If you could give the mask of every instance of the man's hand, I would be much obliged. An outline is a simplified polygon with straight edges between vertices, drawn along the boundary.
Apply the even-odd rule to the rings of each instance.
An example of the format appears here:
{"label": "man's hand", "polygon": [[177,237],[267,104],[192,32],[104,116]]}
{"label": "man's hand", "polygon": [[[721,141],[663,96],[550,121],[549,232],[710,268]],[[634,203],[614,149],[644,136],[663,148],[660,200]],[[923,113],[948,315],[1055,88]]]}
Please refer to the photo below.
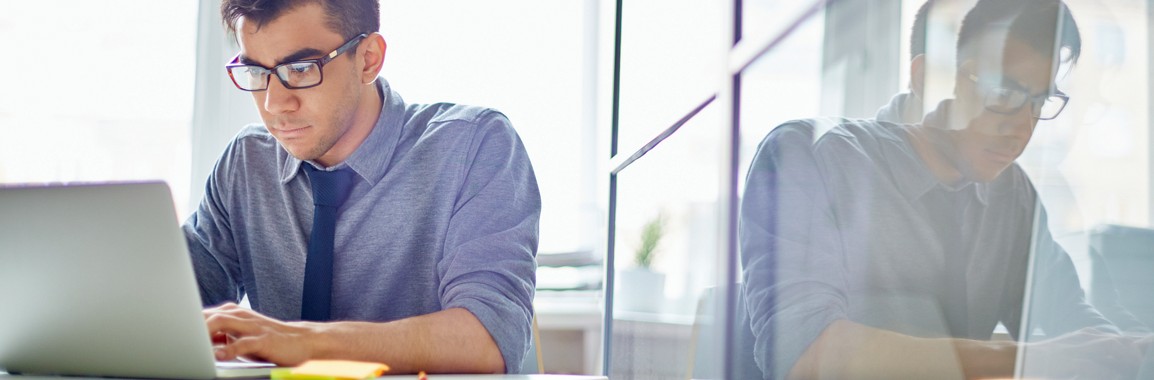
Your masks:
{"label": "man's hand", "polygon": [[282,366],[295,366],[312,359],[337,359],[387,363],[392,373],[415,373],[422,371],[433,373],[497,373],[505,371],[503,358],[496,343],[482,324],[474,315],[464,308],[452,308],[428,314],[381,323],[348,321],[323,323],[305,322],[284,322],[262,315],[258,312],[229,303],[204,311],[207,325],[215,346],[216,360],[231,360],[242,358],[269,362]]}
{"label": "man's hand", "polygon": [[319,336],[322,325],[308,322],[283,322],[260,314],[250,309],[240,307],[232,303],[227,303],[218,307],[204,310],[204,315],[209,332],[215,344],[215,355],[217,360],[231,360],[242,358],[269,362],[282,366],[294,366],[316,357],[315,344]]}
{"label": "man's hand", "polygon": [[1134,379],[1142,360],[1143,337],[1127,336],[1102,331],[1092,328],[1088,328],[1051,339],[1030,344],[1026,352],[1025,373],[1029,376],[1037,376],[1061,378],[1125,379]]}

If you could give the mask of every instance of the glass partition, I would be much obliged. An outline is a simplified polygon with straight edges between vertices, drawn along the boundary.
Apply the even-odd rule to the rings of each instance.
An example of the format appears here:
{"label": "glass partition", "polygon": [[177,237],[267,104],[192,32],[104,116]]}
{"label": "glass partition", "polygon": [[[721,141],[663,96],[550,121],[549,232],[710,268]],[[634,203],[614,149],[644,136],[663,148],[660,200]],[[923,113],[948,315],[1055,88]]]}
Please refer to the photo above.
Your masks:
{"label": "glass partition", "polygon": [[725,15],[718,2],[686,0],[622,1],[620,55],[620,101],[617,134],[617,154],[630,155],[718,91],[729,45],[725,40]]}
{"label": "glass partition", "polygon": [[[854,365],[869,344],[885,345],[853,330],[844,334],[839,323],[849,320],[879,331],[908,329],[924,336],[947,337],[948,323],[936,298],[902,287],[907,275],[898,269],[876,276],[862,273],[866,268],[893,268],[895,259],[872,254],[871,246],[885,251],[884,242],[871,239],[893,222],[870,214],[871,188],[846,187],[847,181],[875,175],[854,164],[869,164],[865,156],[838,160],[859,150],[851,147],[844,152],[824,154],[827,146],[841,146],[844,125],[871,117],[898,92],[896,44],[898,8],[881,4],[846,1],[830,3],[792,24],[791,28],[741,72],[739,132],[740,205],[738,223],[741,292],[738,324],[727,342],[735,353],[729,364],[734,372],[755,372],[759,378],[823,378],[920,377],[916,374],[882,366]],[[952,347],[945,341],[925,341],[919,359],[936,363],[938,378],[952,378],[962,374]],[[929,312],[898,314],[875,318],[886,310],[905,307]],[[845,215],[840,207],[849,203],[866,205],[866,210]],[[773,17],[753,13],[758,8],[746,7],[746,21]],[[865,196],[846,201],[838,196],[859,191]],[[839,334],[835,340],[818,340],[830,332]],[[869,55],[893,52],[881,58]]]}
{"label": "glass partition", "polygon": [[[1154,376],[1153,301],[1145,290],[1154,285],[1154,193],[1151,188],[1150,115],[1151,12],[1146,2],[1094,0],[969,0],[891,1],[846,0],[791,3],[752,0],[735,2],[742,38],[722,65],[741,79],[732,94],[698,95],[713,87],[726,92],[725,76],[672,91],[658,80],[629,82],[629,71],[693,73],[684,62],[627,60],[643,48],[629,38],[631,4],[625,7],[618,157],[611,187],[610,251],[615,255],[607,374],[615,378],[818,378],[902,377],[921,378],[1147,378]],[[659,264],[668,288],[638,296],[625,291],[639,287],[628,256],[639,251],[655,224],[679,242],[663,249],[678,261]],[[718,302],[715,291],[735,282],[738,296],[734,303]],[[737,153],[738,182],[727,185],[730,151]],[[731,190],[738,195],[736,216],[725,207]],[[729,259],[737,259],[739,276],[728,277]],[[736,228],[737,258],[726,246]],[[701,98],[716,100],[694,115]],[[736,125],[737,138],[729,140],[729,125]],[[720,353],[702,359],[700,349]]]}
{"label": "glass partition", "polygon": [[687,378],[693,374],[719,370],[720,326],[712,321],[720,315],[714,290],[720,282],[719,273],[724,257],[719,251],[719,196],[721,159],[718,108],[707,106],[654,148],[616,173],[615,239],[611,242],[615,256],[615,283],[612,310],[612,335],[609,341],[611,378]]}
{"label": "glass partition", "polygon": [[[1071,98],[1057,119],[1039,122],[1029,146],[1017,160],[1036,187],[1041,208],[1036,233],[1039,237],[1025,294],[1026,310],[1017,335],[1031,343],[1018,353],[1018,373],[1034,377],[1060,377],[1072,372],[1084,376],[1128,378],[1149,378],[1154,372],[1148,342],[1143,340],[1154,323],[1154,302],[1149,296],[1154,263],[1154,231],[1151,227],[1150,148],[1150,31],[1148,2],[1068,0],[1068,5],[1081,37],[1081,52],[1076,64],[1058,68],[1057,87]],[[1061,329],[1052,325],[1066,311],[1053,308],[1053,294],[1082,291],[1083,299],[1109,322],[1111,348],[1081,344],[1056,352],[1050,348],[1057,342],[1085,337],[1085,332],[1067,332],[1077,326]],[[1048,250],[1067,253],[1081,286],[1065,287],[1052,276],[1054,265],[1045,254]],[[1122,337],[1113,336],[1116,329]]]}
{"label": "glass partition", "polygon": [[[898,2],[826,1],[823,12],[795,26],[742,71],[739,118],[741,171],[739,226],[743,288],[755,361],[766,377],[910,377],[1147,378],[1154,373],[1149,337],[1154,308],[1147,291],[1154,266],[1154,233],[1151,224],[1149,105],[1150,18],[1146,3],[1122,1],[1039,0],[1005,1],[938,1]],[[759,8],[747,1],[745,21],[773,18],[748,13]],[[742,353],[740,338],[735,336],[726,341]]]}

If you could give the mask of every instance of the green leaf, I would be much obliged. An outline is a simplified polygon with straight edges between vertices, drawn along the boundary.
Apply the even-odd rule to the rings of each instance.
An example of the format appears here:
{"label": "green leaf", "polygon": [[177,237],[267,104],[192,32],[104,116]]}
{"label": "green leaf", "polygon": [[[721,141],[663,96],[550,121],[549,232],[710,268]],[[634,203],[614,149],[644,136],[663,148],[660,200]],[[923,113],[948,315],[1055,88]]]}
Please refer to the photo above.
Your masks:
{"label": "green leaf", "polygon": [[665,232],[665,222],[663,213],[658,213],[655,217],[645,224],[642,230],[641,237],[641,245],[635,252],[634,260],[638,267],[645,268],[650,268],[661,240]]}

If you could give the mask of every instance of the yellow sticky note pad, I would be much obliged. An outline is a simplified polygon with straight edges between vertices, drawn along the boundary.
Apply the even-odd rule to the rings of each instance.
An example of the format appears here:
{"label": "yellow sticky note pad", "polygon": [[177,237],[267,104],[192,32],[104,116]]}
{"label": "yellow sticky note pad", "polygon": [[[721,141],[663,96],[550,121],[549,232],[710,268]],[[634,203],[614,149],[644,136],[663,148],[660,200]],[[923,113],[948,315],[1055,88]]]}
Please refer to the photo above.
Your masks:
{"label": "yellow sticky note pad", "polygon": [[291,370],[291,374],[295,379],[302,380],[321,380],[320,377],[327,377],[337,379],[365,379],[378,377],[390,369],[386,364],[378,363],[338,360],[311,360]]}
{"label": "yellow sticky note pad", "polygon": [[280,368],[271,370],[270,379],[273,380],[342,380],[329,376],[321,376],[299,375],[294,375],[291,368]]}

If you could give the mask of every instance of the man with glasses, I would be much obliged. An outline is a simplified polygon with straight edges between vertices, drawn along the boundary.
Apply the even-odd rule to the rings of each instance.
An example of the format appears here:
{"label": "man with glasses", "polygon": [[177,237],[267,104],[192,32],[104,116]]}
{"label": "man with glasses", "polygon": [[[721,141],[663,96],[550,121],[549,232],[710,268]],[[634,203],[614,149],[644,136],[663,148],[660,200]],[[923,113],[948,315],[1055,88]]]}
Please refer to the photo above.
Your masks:
{"label": "man with glasses", "polygon": [[[875,118],[879,121],[907,124],[917,124],[922,121],[924,97],[927,26],[931,11],[941,12],[941,9],[935,10],[935,0],[928,0],[920,6],[915,15],[910,37],[909,84],[907,90],[894,96],[889,103],[878,110]],[[1124,306],[1114,285],[1113,275],[1108,269],[1095,270],[1093,277],[1093,306],[1119,328],[1129,333],[1150,333],[1149,328],[1144,324]],[[1049,179],[1045,193],[1039,193],[1041,202],[1049,209],[1051,215],[1056,214],[1054,206],[1066,206],[1065,210],[1059,208],[1058,214],[1077,213],[1075,204],[1065,204],[1064,201],[1073,197],[1072,191],[1059,171],[1053,170],[1046,174]],[[1062,109],[1070,98],[1061,92],[1061,99],[1055,99],[1047,103],[1050,107]],[[1101,260],[1099,252],[1091,246],[1088,253],[1092,260]],[[1061,225],[1052,225],[1052,232],[1057,235],[1063,234]],[[1039,113],[1048,114],[1054,111],[1047,110]],[[1048,199],[1058,199],[1055,204]]]}
{"label": "man with glasses", "polygon": [[744,294],[755,339],[754,356],[767,378],[957,378],[1008,377],[1013,375],[1018,342],[990,341],[994,327],[1001,322],[1016,336],[1021,325],[1028,268],[1034,268],[1031,281],[1047,285],[1033,288],[1031,327],[1051,339],[1031,344],[1033,357],[1048,364],[1046,376],[1105,378],[1134,375],[1145,346],[1118,334],[1117,329],[1086,302],[1071,261],[1043,228],[1033,237],[1035,212],[1045,227],[1044,211],[1035,208],[1037,195],[1023,170],[1014,162],[1026,146],[1038,121],[1058,117],[1070,98],[1054,86],[1056,66],[1073,64],[1081,52],[1081,39],[1067,7],[1058,0],[979,0],[964,18],[958,39],[954,97],[941,103],[918,124],[897,124],[872,120],[798,120],[779,126],[764,139],[747,176],[740,223]]}
{"label": "man with glasses", "polygon": [[[243,357],[292,366],[311,359],[345,359],[384,362],[396,373],[433,372],[517,372],[529,346],[541,196],[526,151],[506,117],[495,110],[449,104],[409,105],[379,76],[387,45],[379,31],[379,5],[376,0],[324,1],[222,0],[223,21],[241,48],[224,69],[238,89],[251,93],[264,124],[245,127],[229,145],[210,176],[201,205],[183,226],[200,286],[208,329],[218,343],[217,359],[228,360]],[[246,295],[253,309],[236,306]]]}

